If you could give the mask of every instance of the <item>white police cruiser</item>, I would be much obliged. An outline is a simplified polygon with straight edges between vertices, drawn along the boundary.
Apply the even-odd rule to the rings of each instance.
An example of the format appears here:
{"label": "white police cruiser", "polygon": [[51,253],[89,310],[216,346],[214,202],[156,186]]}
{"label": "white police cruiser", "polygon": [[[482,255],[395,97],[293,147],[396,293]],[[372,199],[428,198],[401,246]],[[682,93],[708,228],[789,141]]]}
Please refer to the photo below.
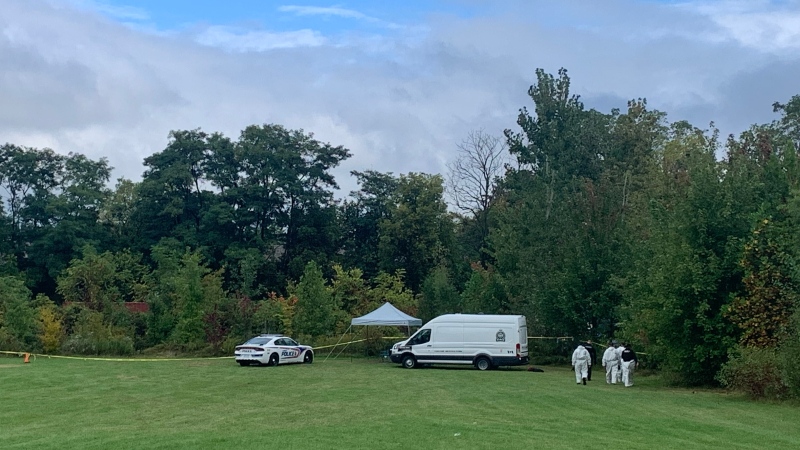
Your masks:
{"label": "white police cruiser", "polygon": [[263,334],[249,340],[243,344],[235,347],[234,355],[236,362],[242,366],[251,365],[260,365],[264,364],[270,366],[292,363],[304,363],[309,364],[313,362],[314,355],[311,347],[301,345],[292,339],[286,336],[278,334]]}

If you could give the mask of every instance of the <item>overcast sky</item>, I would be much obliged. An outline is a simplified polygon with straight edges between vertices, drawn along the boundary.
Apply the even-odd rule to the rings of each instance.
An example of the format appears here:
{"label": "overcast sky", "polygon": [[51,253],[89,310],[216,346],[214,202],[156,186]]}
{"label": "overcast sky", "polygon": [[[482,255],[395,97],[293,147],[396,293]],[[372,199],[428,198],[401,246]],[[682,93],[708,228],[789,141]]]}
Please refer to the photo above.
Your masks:
{"label": "overcast sky", "polygon": [[580,94],[587,106],[607,112],[614,107],[624,108],[628,99],[646,97],[651,107],[667,112],[671,121],[686,119],[703,128],[712,120],[726,134],[775,119],[771,104],[800,93],[800,0],[698,1],[610,0],[439,0],[303,2],[256,0],[0,0],[0,142],[108,157],[116,176],[140,180],[143,158],[166,147],[169,130],[201,128],[235,137],[248,124],[274,123],[314,133],[319,140],[349,148],[354,155],[334,173],[344,192],[355,189],[349,170],[444,173],[446,161],[453,159],[456,146],[471,130],[482,128],[493,135],[514,127],[519,108],[532,105],[526,93],[540,67],[553,74],[561,67],[568,68],[574,93]]}

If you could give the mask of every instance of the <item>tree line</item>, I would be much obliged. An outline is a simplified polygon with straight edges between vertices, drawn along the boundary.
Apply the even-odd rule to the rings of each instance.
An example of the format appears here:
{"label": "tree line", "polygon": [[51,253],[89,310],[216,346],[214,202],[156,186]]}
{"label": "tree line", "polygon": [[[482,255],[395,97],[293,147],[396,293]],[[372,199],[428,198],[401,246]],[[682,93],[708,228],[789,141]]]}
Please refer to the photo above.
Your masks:
{"label": "tree line", "polygon": [[[81,353],[131,353],[150,348],[223,351],[260,330],[288,332],[316,341],[343,331],[350,318],[388,301],[424,319],[448,312],[525,313],[532,333],[599,340],[614,337],[628,340],[649,354],[650,362],[679,384],[764,384],[764,389],[784,395],[798,387],[783,361],[800,346],[800,320],[795,312],[798,289],[800,95],[773,106],[777,119],[722,139],[713,124],[701,129],[685,121],[669,122],[665,113],[650,109],[644,99],[631,100],[625,110],[589,110],[571,90],[567,71],[552,74],[539,70],[528,92],[533,107],[521,107],[516,123],[498,137],[477,129],[461,142],[447,174],[352,172],[360,188],[342,199],[334,197],[338,185],[330,171],[351,155],[348,149],[315,140],[313,134],[272,124],[247,126],[237,139],[200,130],[173,130],[165,149],[146,158],[141,182],[120,179],[109,188],[112,170],[107,160],[7,144],[0,147],[0,184],[3,200],[0,212],[0,347]],[[771,373],[748,373],[752,366],[771,367]]]}

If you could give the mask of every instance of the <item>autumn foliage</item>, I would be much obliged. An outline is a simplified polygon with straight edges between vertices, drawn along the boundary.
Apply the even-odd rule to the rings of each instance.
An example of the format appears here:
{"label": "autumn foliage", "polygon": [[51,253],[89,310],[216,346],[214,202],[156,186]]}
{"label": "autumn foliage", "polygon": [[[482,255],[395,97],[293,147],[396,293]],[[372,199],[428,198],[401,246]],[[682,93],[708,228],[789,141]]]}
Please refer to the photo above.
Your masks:
{"label": "autumn foliage", "polygon": [[745,245],[741,265],[745,274],[744,280],[745,294],[735,298],[728,310],[726,316],[741,329],[740,344],[745,347],[766,348],[774,348],[785,338],[795,302],[797,298],[797,290],[788,273],[788,255],[779,247],[769,219],[763,219],[753,231],[751,240]]}

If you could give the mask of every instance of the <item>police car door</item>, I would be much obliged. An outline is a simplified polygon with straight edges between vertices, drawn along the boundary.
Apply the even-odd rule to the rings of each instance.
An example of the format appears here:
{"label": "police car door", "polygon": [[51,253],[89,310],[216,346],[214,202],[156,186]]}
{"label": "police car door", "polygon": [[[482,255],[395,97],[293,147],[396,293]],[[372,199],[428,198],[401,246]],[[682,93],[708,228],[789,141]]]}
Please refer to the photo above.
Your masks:
{"label": "police car door", "polygon": [[297,362],[302,360],[302,349],[297,342],[290,338],[283,338],[291,354],[293,355],[291,361]]}
{"label": "police car door", "polygon": [[300,351],[296,346],[292,347],[293,340],[286,338],[282,338],[275,341],[279,348],[280,363],[287,363],[294,362],[299,359],[299,355]]}

